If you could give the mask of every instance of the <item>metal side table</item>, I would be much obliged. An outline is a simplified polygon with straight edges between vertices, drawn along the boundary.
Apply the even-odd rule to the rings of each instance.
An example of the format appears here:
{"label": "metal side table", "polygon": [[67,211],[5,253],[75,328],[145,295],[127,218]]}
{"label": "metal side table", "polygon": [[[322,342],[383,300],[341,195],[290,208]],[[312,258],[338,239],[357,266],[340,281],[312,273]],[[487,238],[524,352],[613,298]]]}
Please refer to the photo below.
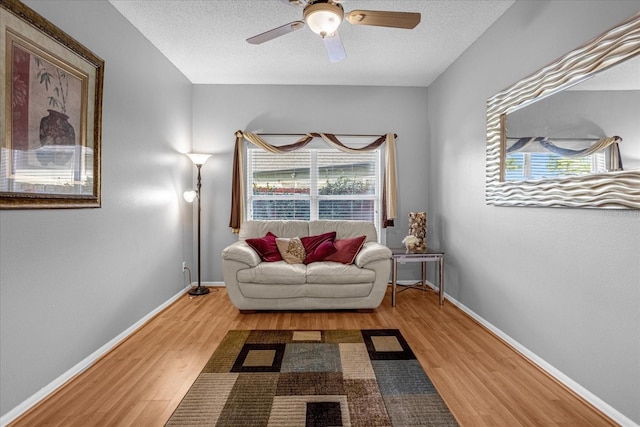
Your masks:
{"label": "metal side table", "polygon": [[[428,248],[423,251],[409,251],[404,248],[391,248],[392,252],[392,306],[396,306],[396,293],[411,289],[418,289],[424,291],[432,289],[426,287],[427,283],[435,288],[435,285],[426,280],[426,262],[438,262],[438,276],[439,284],[437,291],[439,295],[439,304],[444,305],[444,252]],[[415,262],[421,262],[421,281],[411,285],[399,285],[397,284],[397,267],[398,263],[402,264]],[[397,290],[399,286],[403,289]]]}

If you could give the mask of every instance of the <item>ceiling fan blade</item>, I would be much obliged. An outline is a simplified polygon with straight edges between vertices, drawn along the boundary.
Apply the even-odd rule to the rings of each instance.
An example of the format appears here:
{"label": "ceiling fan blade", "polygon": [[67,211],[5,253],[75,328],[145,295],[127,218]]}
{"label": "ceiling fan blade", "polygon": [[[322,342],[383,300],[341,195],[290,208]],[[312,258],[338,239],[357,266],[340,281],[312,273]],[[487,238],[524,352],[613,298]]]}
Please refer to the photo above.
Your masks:
{"label": "ceiling fan blade", "polygon": [[333,34],[323,37],[323,41],[326,49],[328,53],[329,58],[331,62],[339,62],[346,59],[346,52],[338,32],[336,30]]}
{"label": "ceiling fan blade", "polygon": [[304,27],[305,24],[304,21],[294,21],[284,25],[270,30],[252,37],[245,40],[251,44],[260,44],[278,37],[289,33]]}
{"label": "ceiling fan blade", "polygon": [[347,14],[347,19],[351,24],[358,25],[364,25],[388,27],[395,28],[412,29],[420,23],[421,13],[407,12],[379,11],[361,10],[353,10]]}

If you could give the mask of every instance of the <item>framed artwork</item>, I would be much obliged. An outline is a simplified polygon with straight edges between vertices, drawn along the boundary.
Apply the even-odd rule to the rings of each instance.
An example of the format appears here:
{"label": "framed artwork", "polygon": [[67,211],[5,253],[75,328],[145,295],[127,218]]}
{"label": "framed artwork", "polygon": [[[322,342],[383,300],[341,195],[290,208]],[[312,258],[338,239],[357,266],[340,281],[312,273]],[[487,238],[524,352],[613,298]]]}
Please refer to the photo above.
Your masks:
{"label": "framed artwork", "polygon": [[104,61],[27,6],[16,0],[0,0],[0,85],[3,89],[0,96],[0,205],[0,209],[71,208],[101,207],[101,116]]}

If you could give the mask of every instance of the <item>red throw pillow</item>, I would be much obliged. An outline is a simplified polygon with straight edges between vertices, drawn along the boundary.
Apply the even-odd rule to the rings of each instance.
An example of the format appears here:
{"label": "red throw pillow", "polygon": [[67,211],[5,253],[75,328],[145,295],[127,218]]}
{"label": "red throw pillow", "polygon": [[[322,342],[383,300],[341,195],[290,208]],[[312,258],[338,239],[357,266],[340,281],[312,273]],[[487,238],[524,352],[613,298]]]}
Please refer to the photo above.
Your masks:
{"label": "red throw pillow", "polygon": [[327,256],[335,252],[336,250],[333,242],[336,236],[336,232],[330,232],[319,235],[303,237],[300,239],[305,249],[307,255],[304,261],[304,264],[308,264],[314,262],[321,261]]}
{"label": "red throw pillow", "polygon": [[326,257],[336,252],[336,248],[332,240],[326,240],[319,244],[313,252],[307,255],[304,261],[304,264],[309,264],[315,262],[326,260]]}
{"label": "red throw pillow", "polygon": [[345,239],[339,239],[335,240],[334,245],[336,248],[336,252],[326,257],[323,261],[328,261],[339,262],[345,264],[352,264],[364,244],[366,240],[366,235],[353,238]]}
{"label": "red throw pillow", "polygon": [[271,262],[280,261],[283,259],[277,247],[276,240],[276,236],[269,231],[264,238],[258,238],[246,239],[246,243],[256,251],[260,257],[262,261],[267,262]]}

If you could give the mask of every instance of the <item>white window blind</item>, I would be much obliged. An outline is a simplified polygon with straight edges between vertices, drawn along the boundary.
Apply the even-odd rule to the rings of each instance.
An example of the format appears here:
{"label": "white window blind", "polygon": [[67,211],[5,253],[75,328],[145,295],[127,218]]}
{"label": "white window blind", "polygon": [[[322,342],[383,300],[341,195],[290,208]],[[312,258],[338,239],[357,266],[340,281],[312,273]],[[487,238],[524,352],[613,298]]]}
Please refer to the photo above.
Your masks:
{"label": "white window blind", "polygon": [[296,219],[301,220],[330,219],[372,221],[379,230],[381,219],[381,177],[380,168],[382,155],[380,150],[351,154],[342,152],[331,148],[321,149],[310,148],[283,154],[273,154],[260,149],[250,147],[247,151],[247,181],[248,213],[249,219],[272,220]]}
{"label": "white window blind", "polygon": [[589,156],[569,158],[560,156],[554,153],[532,152],[534,153],[523,152],[519,153],[512,153],[507,156],[506,160],[505,181],[514,180],[537,179],[567,176],[573,176],[592,173],[606,172],[605,157],[604,152],[599,152]]}

